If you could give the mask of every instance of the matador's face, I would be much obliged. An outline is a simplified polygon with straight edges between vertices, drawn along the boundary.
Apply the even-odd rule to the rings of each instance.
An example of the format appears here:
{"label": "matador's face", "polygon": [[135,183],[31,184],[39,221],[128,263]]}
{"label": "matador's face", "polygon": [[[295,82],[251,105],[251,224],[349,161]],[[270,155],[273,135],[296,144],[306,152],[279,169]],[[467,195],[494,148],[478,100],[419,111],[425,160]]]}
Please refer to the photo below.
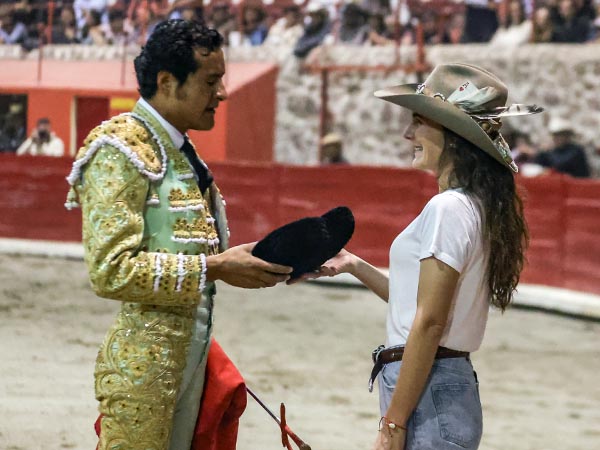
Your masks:
{"label": "matador's face", "polygon": [[184,129],[203,130],[210,130],[214,127],[216,110],[220,102],[226,100],[227,95],[223,80],[225,72],[225,65],[223,51],[219,49],[209,52],[204,49],[197,49],[194,57],[198,63],[199,67],[195,72],[189,75],[185,82],[176,88],[175,96],[180,123],[185,124]]}

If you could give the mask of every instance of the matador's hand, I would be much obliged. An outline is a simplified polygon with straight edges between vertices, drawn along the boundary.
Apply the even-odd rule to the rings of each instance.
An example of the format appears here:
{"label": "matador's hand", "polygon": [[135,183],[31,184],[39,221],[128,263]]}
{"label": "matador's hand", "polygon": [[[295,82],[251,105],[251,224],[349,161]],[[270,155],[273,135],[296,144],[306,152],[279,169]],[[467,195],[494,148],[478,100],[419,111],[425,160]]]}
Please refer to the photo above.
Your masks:
{"label": "matador's hand", "polygon": [[284,266],[267,262],[252,255],[251,253],[255,243],[250,243],[233,247],[218,255],[211,256],[207,258],[207,279],[212,281],[219,279],[231,285],[243,288],[256,288],[271,287],[290,278],[289,274],[293,271],[292,267]]}

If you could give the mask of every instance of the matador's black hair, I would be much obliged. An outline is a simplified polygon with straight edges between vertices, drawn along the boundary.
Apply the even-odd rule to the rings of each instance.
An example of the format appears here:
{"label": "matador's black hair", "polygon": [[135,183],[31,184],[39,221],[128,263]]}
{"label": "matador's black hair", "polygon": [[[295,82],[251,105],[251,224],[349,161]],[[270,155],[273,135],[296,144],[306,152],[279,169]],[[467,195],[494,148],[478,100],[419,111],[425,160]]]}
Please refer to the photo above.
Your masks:
{"label": "matador's black hair", "polygon": [[144,99],[151,99],[157,91],[157,74],[161,71],[171,72],[181,84],[185,82],[189,74],[195,72],[199,66],[194,57],[194,51],[198,48],[204,48],[211,52],[222,47],[223,37],[215,30],[207,27],[199,22],[175,19],[164,21],[157,25],[140,54],[135,58],[134,63],[140,94]]}

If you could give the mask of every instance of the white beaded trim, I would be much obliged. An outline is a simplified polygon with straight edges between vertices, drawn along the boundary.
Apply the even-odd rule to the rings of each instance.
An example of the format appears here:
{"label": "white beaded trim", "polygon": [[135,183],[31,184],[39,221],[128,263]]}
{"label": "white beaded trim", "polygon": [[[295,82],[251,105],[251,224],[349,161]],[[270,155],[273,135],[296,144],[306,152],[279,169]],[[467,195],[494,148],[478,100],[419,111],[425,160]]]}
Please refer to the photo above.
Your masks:
{"label": "white beaded trim", "polygon": [[160,284],[160,283],[163,273],[161,261],[165,259],[167,255],[157,254],[155,258],[155,276],[153,288],[154,292],[158,292]]}
{"label": "white beaded trim", "polygon": [[194,178],[194,174],[192,173],[187,173],[183,174],[177,175],[177,179],[181,181],[189,179],[193,179]]}
{"label": "white beaded trim", "polygon": [[196,210],[203,210],[205,209],[204,205],[200,204],[196,205],[184,206],[173,207],[169,207],[168,210],[171,212],[178,212]]}
{"label": "white beaded trim", "polygon": [[77,202],[73,202],[74,201],[70,202],[66,202],[64,205],[67,210],[71,210],[75,208],[77,208],[81,205]]}
{"label": "white beaded trim", "polygon": [[199,291],[201,292],[205,289],[206,285],[206,276],[207,270],[206,255],[202,252],[200,255],[201,269],[199,287]]}
{"label": "white beaded trim", "polygon": [[152,206],[155,205],[160,205],[160,200],[157,198],[152,198],[146,201],[146,205]]}
{"label": "white beaded trim", "polygon": [[133,113],[126,113],[123,115],[129,115],[134,118],[142,122],[152,135],[153,138],[158,145],[160,150],[163,164],[161,170],[160,178],[159,179],[163,178],[166,172],[167,166],[167,155],[166,150],[158,134],[148,121],[147,121],[142,117],[137,114]]}
{"label": "white beaded trim", "polygon": [[220,241],[219,240],[218,238],[213,239],[199,238],[180,238],[173,236],[172,235],[171,240],[178,243],[185,243],[183,244],[192,243],[206,244],[213,245],[218,245]]}
{"label": "white beaded trim", "polygon": [[178,275],[176,288],[176,292],[180,292],[182,288],[183,281],[187,273],[185,269],[185,257],[182,253],[178,253],[177,258],[178,258],[177,273]]}
{"label": "white beaded trim", "polygon": [[164,176],[166,168],[166,162],[164,159],[162,168],[160,173],[156,174],[145,169],[145,164],[138,158],[137,154],[128,147],[120,140],[113,136],[102,136],[92,142],[84,156],[73,163],[72,169],[69,175],[66,179],[71,186],[73,186],[81,176],[81,171],[83,166],[88,163],[98,149],[105,145],[110,145],[123,153],[134,165],[140,173],[147,176],[151,181],[160,181]]}

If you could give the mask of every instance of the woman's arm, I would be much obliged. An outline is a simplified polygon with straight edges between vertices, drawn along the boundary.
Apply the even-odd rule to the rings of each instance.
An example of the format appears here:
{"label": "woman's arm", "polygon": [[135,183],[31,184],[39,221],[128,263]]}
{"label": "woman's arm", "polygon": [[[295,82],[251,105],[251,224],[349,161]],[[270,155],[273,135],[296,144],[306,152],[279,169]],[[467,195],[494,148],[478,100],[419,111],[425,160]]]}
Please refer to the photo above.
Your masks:
{"label": "woman's arm", "polygon": [[299,278],[287,283],[292,284],[300,281],[319,278],[327,276],[331,277],[343,273],[349,273],[354,276],[373,292],[386,302],[388,301],[389,293],[389,279],[387,275],[372,265],[344,249],[342,249],[337,255],[324,263],[318,271],[305,274]]}
{"label": "woman's arm", "polygon": [[402,365],[393,396],[386,417],[392,422],[405,426],[409,418],[416,406],[426,383],[433,364],[435,355],[447,323],[449,312],[459,276],[458,272],[446,264],[431,256],[421,261],[418,291],[416,316],[408,338],[404,353]]}
{"label": "woman's arm", "polygon": [[369,289],[386,302],[388,302],[389,294],[389,277],[378,269],[355,255],[354,254],[355,262],[349,273],[353,275]]}

